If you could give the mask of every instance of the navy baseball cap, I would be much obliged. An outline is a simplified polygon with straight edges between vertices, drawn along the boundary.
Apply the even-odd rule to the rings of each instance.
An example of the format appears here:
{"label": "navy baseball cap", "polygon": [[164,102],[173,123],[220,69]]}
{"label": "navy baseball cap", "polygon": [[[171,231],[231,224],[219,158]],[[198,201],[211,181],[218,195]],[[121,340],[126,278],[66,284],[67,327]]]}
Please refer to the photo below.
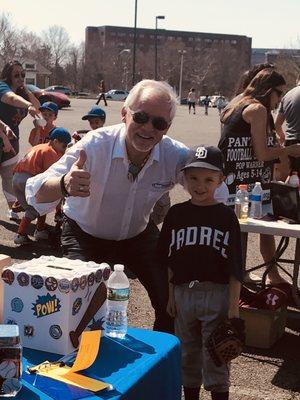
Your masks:
{"label": "navy baseball cap", "polygon": [[61,127],[56,127],[51,130],[49,134],[49,139],[52,140],[56,139],[61,142],[64,143],[69,144],[71,141],[71,136],[70,134],[65,128]]}
{"label": "navy baseball cap", "polygon": [[47,110],[54,112],[56,116],[58,113],[58,109],[59,111],[57,104],[53,102],[46,102],[42,104],[39,108],[40,111]]}
{"label": "navy baseball cap", "polygon": [[200,168],[209,169],[217,171],[224,171],[224,165],[223,156],[219,148],[212,146],[208,146],[202,145],[195,148],[191,149],[191,154],[188,160],[182,170],[189,168]]}
{"label": "navy baseball cap", "polygon": [[87,120],[91,118],[97,118],[106,119],[106,114],[104,110],[98,106],[96,105],[94,105],[88,113],[82,117],[82,120]]}

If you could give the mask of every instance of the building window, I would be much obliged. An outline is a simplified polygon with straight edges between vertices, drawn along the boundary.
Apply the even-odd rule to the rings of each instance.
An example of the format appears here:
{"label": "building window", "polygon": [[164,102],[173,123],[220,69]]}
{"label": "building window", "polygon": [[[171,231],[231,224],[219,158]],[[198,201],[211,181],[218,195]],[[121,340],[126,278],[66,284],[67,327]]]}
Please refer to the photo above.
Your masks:
{"label": "building window", "polygon": [[175,40],[174,39],[174,37],[172,36],[168,36],[168,40],[171,41]]}
{"label": "building window", "polygon": [[150,39],[154,39],[154,35],[150,35]]}
{"label": "building window", "polygon": [[35,69],[35,64],[33,64],[25,63],[25,69]]}
{"label": "building window", "polygon": [[214,43],[218,43],[219,42],[218,39],[214,39],[213,41]]}
{"label": "building window", "polygon": [[231,44],[236,45],[237,44],[237,40],[231,40]]}
{"label": "building window", "polygon": [[133,35],[135,34],[131,33],[130,32],[129,37],[133,38],[135,36]]}
{"label": "building window", "polygon": [[201,42],[201,38],[195,38],[195,41]]}
{"label": "building window", "polygon": [[193,41],[195,39],[191,37],[190,38],[189,36],[188,41]]}
{"label": "building window", "polygon": [[212,43],[212,40],[210,39],[205,39],[203,40],[207,43]]}
{"label": "building window", "polygon": [[139,34],[140,39],[141,38],[144,38],[144,34]]}
{"label": "building window", "polygon": [[25,80],[26,84],[30,84],[35,85],[35,79],[33,78],[26,78]]}
{"label": "building window", "polygon": [[121,37],[127,36],[125,35],[127,34],[120,32],[122,33],[118,33],[118,36]]}
{"label": "building window", "polygon": [[[116,36],[116,33],[115,32],[111,32],[110,35],[112,36]],[[104,32],[101,32],[102,35]]]}

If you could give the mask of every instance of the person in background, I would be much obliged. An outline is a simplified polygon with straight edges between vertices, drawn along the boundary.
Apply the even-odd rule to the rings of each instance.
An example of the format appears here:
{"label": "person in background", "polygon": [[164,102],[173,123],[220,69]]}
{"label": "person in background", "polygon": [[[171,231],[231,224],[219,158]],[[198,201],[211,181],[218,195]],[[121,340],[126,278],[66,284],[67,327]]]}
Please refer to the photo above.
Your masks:
{"label": "person in background", "polygon": [[37,218],[37,222],[36,229],[34,233],[35,240],[44,240],[48,239],[48,232],[45,226],[46,215],[40,216],[36,210],[27,203],[25,196],[25,189],[26,183],[29,178],[45,171],[54,163],[60,159],[64,153],[67,147],[67,144],[71,141],[71,137],[69,133],[65,128],[55,127],[49,134],[49,142],[34,146],[16,166],[14,170],[13,183],[13,188],[16,194],[18,201],[26,213],[21,220],[17,233],[14,239],[14,244],[21,245],[31,243],[31,239],[28,237],[27,230],[28,225],[35,219]]}
{"label": "person in background", "polygon": [[32,129],[29,136],[29,143],[33,146],[47,142],[49,133],[55,126],[55,120],[57,119],[58,111],[58,107],[56,103],[52,102],[44,102],[40,108],[41,114],[47,125],[43,126],[39,125],[40,119],[35,119],[34,122],[35,128]]}
{"label": "person in background", "polygon": [[[250,190],[257,180],[261,182],[264,192],[264,200],[270,202],[270,183],[273,178],[274,163],[279,158],[285,158],[289,155],[295,156],[300,155],[300,144],[295,144],[285,148],[278,146],[272,129],[273,125],[271,111],[277,108],[281,100],[285,84],[284,77],[273,69],[262,69],[252,80],[248,86],[236,101],[230,103],[223,112],[222,118],[223,128],[221,138],[218,145],[224,155],[226,181],[230,195],[228,204],[233,206],[236,190],[239,184],[248,183]],[[269,235],[260,235],[260,251],[265,262],[269,263],[273,258],[276,249],[274,237]],[[280,283],[284,281],[280,275],[275,264],[268,274],[268,283],[272,285]],[[247,155],[247,163],[243,163],[245,155]]]}
{"label": "person in background", "polygon": [[103,127],[105,123],[106,119],[106,114],[104,110],[95,104],[88,113],[82,117],[82,120],[88,120],[91,129],[87,130],[79,130],[75,131],[72,135],[72,145],[76,143],[84,137],[87,132]]}
{"label": "person in background", "polygon": [[210,102],[210,99],[208,95],[207,94],[203,100],[202,101],[203,106],[204,104],[205,110],[205,115],[208,115],[208,110]]}
{"label": "person in background", "polygon": [[222,111],[225,107],[227,103],[225,97],[223,96],[219,96],[216,102],[216,106],[218,110],[219,114],[220,115],[221,115]]}
{"label": "person in background", "polygon": [[21,63],[17,61],[11,61],[5,64],[0,76],[0,119],[5,125],[13,134],[8,137],[12,146],[10,151],[4,151],[3,147],[0,147],[0,173],[2,180],[2,189],[9,208],[8,215],[9,219],[14,220],[19,220],[18,214],[11,210],[16,199],[12,187],[13,170],[18,160],[19,148],[19,125],[28,113],[34,118],[40,115],[39,109],[40,104],[37,98],[29,91],[24,83],[25,73]]}
{"label": "person in background", "polygon": [[191,88],[189,93],[188,94],[188,98],[187,98],[189,114],[190,114],[191,108],[193,108],[193,114],[195,114],[195,110],[196,98],[195,89],[193,88]]}
{"label": "person in background", "polygon": [[227,400],[229,396],[229,365],[216,366],[203,344],[220,323],[227,319],[239,318],[239,299],[241,284],[243,278],[242,257],[239,223],[233,210],[215,200],[215,191],[223,181],[223,160],[221,151],[213,146],[197,146],[183,169],[185,186],[191,197],[188,201],[174,205],[170,209],[163,224],[158,245],[158,257],[169,273],[169,297],[167,309],[171,316],[175,318],[175,332],[182,344],[182,376],[185,400],[198,400],[202,381],[206,390],[210,391],[212,400]]}
{"label": "person in background", "polygon": [[[278,135],[280,143],[286,146],[290,146],[294,144],[300,144],[300,74],[296,81],[296,87],[287,92],[283,98],[280,104],[278,113],[276,117],[275,124],[276,131]],[[290,171],[297,171],[300,177],[300,157],[290,157],[290,166],[289,164]],[[282,126],[286,120],[286,124],[285,133]]]}
{"label": "person in background", "polygon": [[107,106],[107,102],[105,94],[106,93],[104,80],[101,80],[99,86],[99,94],[96,104],[97,106],[100,102],[102,98],[106,107]]}

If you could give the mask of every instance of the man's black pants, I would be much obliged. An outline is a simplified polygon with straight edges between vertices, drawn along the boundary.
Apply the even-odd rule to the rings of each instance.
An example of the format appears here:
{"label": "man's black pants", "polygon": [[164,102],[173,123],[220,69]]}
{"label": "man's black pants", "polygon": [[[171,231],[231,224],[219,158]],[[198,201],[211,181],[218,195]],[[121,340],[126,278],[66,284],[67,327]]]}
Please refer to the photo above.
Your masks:
{"label": "man's black pants", "polygon": [[173,320],[166,311],[168,296],[168,282],[167,269],[161,267],[156,257],[156,249],[159,232],[158,228],[153,222],[149,222],[148,226],[142,233],[135,237],[130,239],[118,241],[100,239],[92,236],[84,232],[77,224],[74,220],[64,216],[61,239],[62,248],[64,256],[71,259],[79,259],[85,261],[94,261],[98,263],[105,262],[109,263],[111,266],[118,263],[124,265],[134,273],[147,291],[153,307],[155,311],[155,320],[153,329],[173,333],[174,329]]}

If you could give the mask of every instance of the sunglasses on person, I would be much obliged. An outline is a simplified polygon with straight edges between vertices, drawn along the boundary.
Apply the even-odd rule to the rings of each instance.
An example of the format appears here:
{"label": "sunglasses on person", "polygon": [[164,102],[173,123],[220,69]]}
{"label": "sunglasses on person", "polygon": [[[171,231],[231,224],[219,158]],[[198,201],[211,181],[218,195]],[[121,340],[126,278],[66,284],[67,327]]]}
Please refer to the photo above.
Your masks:
{"label": "sunglasses on person", "polygon": [[129,110],[132,116],[133,121],[138,124],[145,124],[149,122],[150,119],[152,124],[152,125],[155,129],[159,131],[163,131],[167,129],[170,126],[171,122],[169,122],[165,119],[162,117],[153,117],[151,116],[147,113],[143,111],[139,111],[135,112]]}
{"label": "sunglasses on person", "polygon": [[279,96],[277,97],[282,97],[283,93],[283,91],[279,89],[275,88],[273,88],[273,91]]}
{"label": "sunglasses on person", "polygon": [[20,72],[22,73],[18,73],[14,74],[14,78],[17,78],[15,79],[20,78],[25,78],[25,72]]}

